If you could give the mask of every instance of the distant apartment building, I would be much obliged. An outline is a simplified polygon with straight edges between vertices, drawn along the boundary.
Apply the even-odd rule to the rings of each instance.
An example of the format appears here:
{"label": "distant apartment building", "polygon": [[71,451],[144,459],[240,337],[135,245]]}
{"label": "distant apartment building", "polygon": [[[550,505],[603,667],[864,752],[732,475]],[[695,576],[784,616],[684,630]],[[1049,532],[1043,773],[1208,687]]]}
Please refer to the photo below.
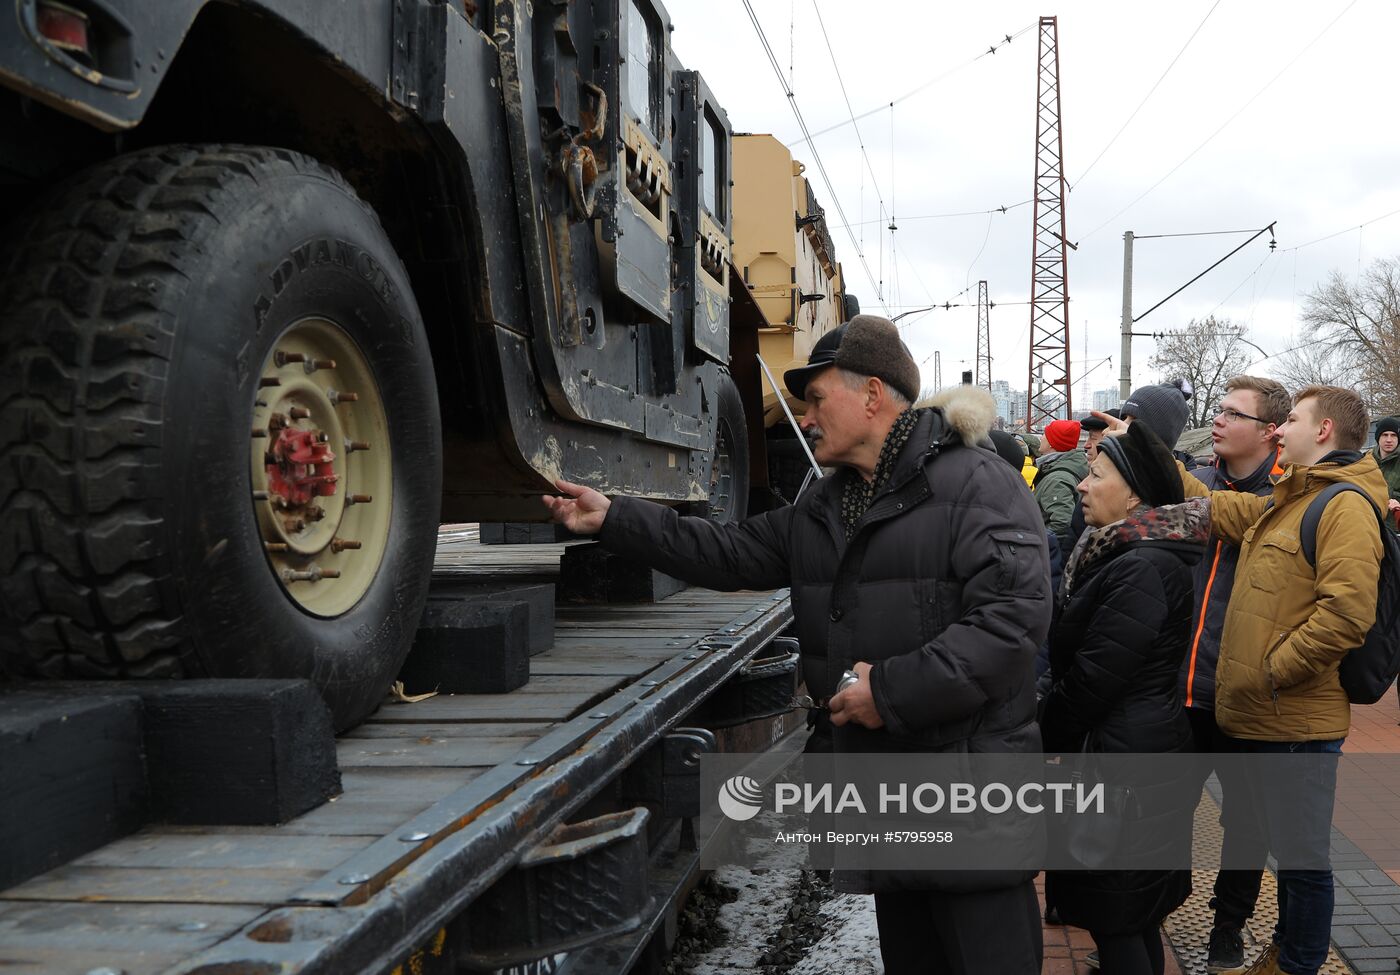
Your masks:
{"label": "distant apartment building", "polygon": [[1121,400],[1119,390],[1116,386],[1108,389],[1097,390],[1092,393],[1093,409],[1100,412],[1116,408],[1120,405]]}

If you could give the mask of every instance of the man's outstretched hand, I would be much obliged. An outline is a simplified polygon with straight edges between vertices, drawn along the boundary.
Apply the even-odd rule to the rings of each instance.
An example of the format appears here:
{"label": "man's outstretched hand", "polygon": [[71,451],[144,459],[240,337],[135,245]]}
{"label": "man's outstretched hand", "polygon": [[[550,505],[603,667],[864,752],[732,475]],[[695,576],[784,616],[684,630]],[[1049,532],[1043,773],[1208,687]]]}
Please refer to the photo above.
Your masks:
{"label": "man's outstretched hand", "polygon": [[549,509],[552,519],[575,534],[592,535],[600,531],[611,503],[609,499],[595,490],[559,479],[555,482],[556,488],[566,496],[543,496],[542,500]]}
{"label": "man's outstretched hand", "polygon": [[1107,424],[1106,435],[1111,436],[1120,436],[1128,430],[1129,422],[1109,414],[1098,411],[1090,411],[1090,415],[1098,419],[1103,421]]}

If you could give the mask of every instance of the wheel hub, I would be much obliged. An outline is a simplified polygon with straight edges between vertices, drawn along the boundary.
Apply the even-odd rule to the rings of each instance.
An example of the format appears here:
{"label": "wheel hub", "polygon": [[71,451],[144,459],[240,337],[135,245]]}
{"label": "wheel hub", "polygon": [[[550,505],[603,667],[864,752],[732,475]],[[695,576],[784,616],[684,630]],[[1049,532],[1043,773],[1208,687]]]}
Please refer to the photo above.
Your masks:
{"label": "wheel hub", "polygon": [[308,318],[291,326],[277,341],[265,361],[252,414],[252,452],[250,460],[254,510],[271,569],[288,596],[309,612],[330,617],[346,611],[368,590],[388,544],[392,459],[383,404],[367,362],[349,335],[332,322]]}
{"label": "wheel hub", "polygon": [[266,468],[270,493],[285,507],[309,505],[313,498],[334,496],[339,475],[334,472],[335,453],[329,447],[329,435],[318,429],[297,429],[283,426],[269,455]]}

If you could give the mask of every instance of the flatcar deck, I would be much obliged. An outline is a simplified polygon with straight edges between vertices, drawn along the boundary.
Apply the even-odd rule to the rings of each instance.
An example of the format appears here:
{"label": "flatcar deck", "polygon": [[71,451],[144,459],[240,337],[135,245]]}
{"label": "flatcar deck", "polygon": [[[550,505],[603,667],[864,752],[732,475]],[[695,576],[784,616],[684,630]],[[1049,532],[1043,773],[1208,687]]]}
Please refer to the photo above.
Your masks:
{"label": "flatcar deck", "polygon": [[[415,703],[385,703],[367,722],[337,740],[344,794],[280,827],[149,827],[0,893],[0,970],[19,973],[232,973],[388,971],[421,945],[543,837],[781,630],[792,618],[786,592],[725,594],[691,589],[653,605],[557,605],[554,648],[532,658],[529,684],[506,695],[438,695]],[[564,545],[480,546],[471,530],[455,525],[441,532],[436,575],[554,582]]]}

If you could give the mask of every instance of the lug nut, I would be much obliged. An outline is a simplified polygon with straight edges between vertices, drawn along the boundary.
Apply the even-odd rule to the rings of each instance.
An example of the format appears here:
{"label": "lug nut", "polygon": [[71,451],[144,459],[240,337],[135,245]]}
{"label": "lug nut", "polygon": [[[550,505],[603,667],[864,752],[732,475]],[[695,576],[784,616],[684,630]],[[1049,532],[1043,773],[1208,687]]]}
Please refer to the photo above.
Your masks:
{"label": "lug nut", "polygon": [[251,430],[251,439],[265,439],[268,435],[268,431],[264,429],[255,428]]}
{"label": "lug nut", "polygon": [[347,507],[356,504],[364,504],[371,503],[373,499],[371,495],[357,494],[352,494],[347,497],[345,503]]}
{"label": "lug nut", "polygon": [[369,450],[371,446],[369,442],[359,441],[352,441],[346,440],[346,450],[348,454],[357,451],[365,451]]}
{"label": "lug nut", "polygon": [[278,349],[274,355],[274,362],[279,367],[284,366],[289,363],[299,363],[305,361],[305,354],[297,352],[288,353]]}
{"label": "lug nut", "polygon": [[297,406],[291,406],[288,411],[288,415],[291,420],[295,420],[309,418],[311,414],[310,410],[306,408]]}
{"label": "lug nut", "polygon": [[331,546],[332,552],[337,553],[347,550],[359,550],[362,546],[361,542],[357,540],[344,540],[337,538],[332,541]]}
{"label": "lug nut", "polygon": [[327,569],[323,570],[318,567],[314,567],[309,571],[285,570],[281,574],[284,581],[289,583],[299,581],[317,582],[323,579],[332,579],[341,577],[339,570]]}
{"label": "lug nut", "polygon": [[305,371],[309,374],[321,369],[336,369],[336,362],[332,359],[311,359],[306,361],[305,366]]}
{"label": "lug nut", "polygon": [[259,388],[277,387],[281,385],[281,380],[277,377],[261,377],[259,381]]}
{"label": "lug nut", "polygon": [[346,402],[356,402],[359,398],[358,394],[353,392],[339,392],[335,390],[329,390],[327,394],[330,401],[334,404],[338,404]]}
{"label": "lug nut", "polygon": [[268,492],[263,490],[256,490],[251,493],[254,501],[266,501],[270,498]]}
{"label": "lug nut", "polygon": [[314,522],[318,522],[325,517],[325,511],[318,506],[313,506],[308,509],[307,516]]}
{"label": "lug nut", "polygon": [[291,533],[296,533],[305,529],[306,525],[305,521],[300,518],[289,518],[283,520],[283,527],[286,532]]}
{"label": "lug nut", "polygon": [[284,553],[288,551],[289,547],[286,543],[278,542],[265,542],[265,547],[269,553]]}

